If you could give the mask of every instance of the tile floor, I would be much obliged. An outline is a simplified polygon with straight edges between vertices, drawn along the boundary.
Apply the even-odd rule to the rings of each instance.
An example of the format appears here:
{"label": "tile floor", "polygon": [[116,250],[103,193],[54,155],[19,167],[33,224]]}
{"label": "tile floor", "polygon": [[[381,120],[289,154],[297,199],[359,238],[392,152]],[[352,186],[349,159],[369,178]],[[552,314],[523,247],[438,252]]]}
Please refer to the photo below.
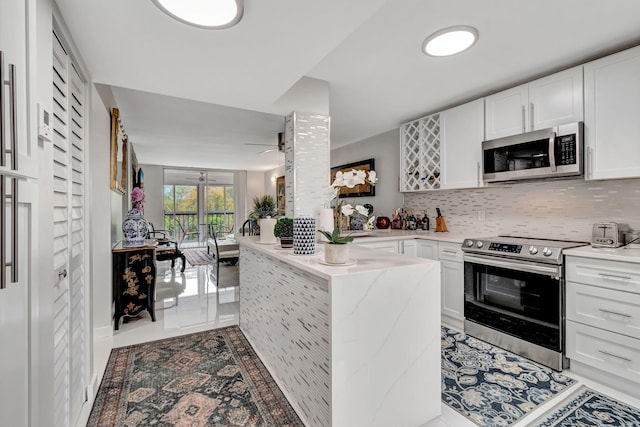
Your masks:
{"label": "tile floor", "polygon": [[[158,274],[156,313],[156,322],[151,322],[146,312],[143,317],[120,324],[120,329],[111,337],[95,341],[94,363],[98,372],[104,372],[111,348],[124,346],[238,324],[239,320],[239,287],[217,288],[209,274],[211,266],[187,267],[183,275],[178,268],[171,270],[169,262],[157,262]],[[578,387],[584,385],[633,406],[640,408],[640,396],[630,396],[586,378],[577,375],[566,369],[564,373],[579,382],[529,414],[511,427],[522,427],[531,425],[532,421],[562,401]],[[443,404],[441,416],[421,427],[476,427],[476,425],[447,406]]]}

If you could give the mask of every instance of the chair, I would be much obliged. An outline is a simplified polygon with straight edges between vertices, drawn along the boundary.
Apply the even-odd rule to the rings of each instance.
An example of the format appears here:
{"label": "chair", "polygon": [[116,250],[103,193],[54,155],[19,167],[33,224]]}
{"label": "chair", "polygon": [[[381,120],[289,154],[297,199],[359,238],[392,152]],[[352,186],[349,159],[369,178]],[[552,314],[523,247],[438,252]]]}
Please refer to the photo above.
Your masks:
{"label": "chair", "polygon": [[232,265],[235,265],[239,259],[239,246],[237,242],[219,245],[215,232],[210,232],[214,245],[213,255],[215,262],[215,270],[216,286],[220,285],[219,281],[220,275],[220,262],[228,262]]}
{"label": "chair", "polygon": [[189,231],[185,230],[181,222],[177,220],[175,222],[178,226],[180,230],[181,234],[182,237],[181,237],[179,246],[182,247],[184,242],[188,237],[192,236],[196,236],[199,243],[199,238],[200,234],[199,231]]}
{"label": "chair", "polygon": [[245,236],[245,226],[249,225],[248,226],[248,234],[249,236],[258,235],[259,233],[259,225],[257,221],[255,219],[249,218],[243,224],[241,228],[242,230],[242,235]]}
{"label": "chair", "polygon": [[182,262],[181,272],[184,272],[186,265],[186,260],[184,255],[178,246],[178,243],[170,238],[170,234],[168,230],[162,230],[156,229],[150,221],[149,224],[149,230],[147,236],[150,239],[156,239],[158,243],[156,250],[156,261],[165,261],[170,260],[172,270],[175,266],[175,259],[180,258]]}

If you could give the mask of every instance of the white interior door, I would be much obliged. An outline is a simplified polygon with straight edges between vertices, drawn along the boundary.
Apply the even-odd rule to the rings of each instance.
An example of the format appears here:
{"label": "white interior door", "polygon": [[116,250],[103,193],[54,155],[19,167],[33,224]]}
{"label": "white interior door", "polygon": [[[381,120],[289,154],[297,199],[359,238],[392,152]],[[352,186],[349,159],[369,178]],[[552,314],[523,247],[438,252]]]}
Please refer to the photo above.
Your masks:
{"label": "white interior door", "polygon": [[76,424],[83,404],[86,400],[86,341],[84,241],[85,237],[84,178],[84,84],[60,40],[54,32],[53,43],[53,95],[54,106],[53,117],[54,225],[54,269],[53,273],[55,286],[54,298],[55,394],[55,425],[71,426]]}

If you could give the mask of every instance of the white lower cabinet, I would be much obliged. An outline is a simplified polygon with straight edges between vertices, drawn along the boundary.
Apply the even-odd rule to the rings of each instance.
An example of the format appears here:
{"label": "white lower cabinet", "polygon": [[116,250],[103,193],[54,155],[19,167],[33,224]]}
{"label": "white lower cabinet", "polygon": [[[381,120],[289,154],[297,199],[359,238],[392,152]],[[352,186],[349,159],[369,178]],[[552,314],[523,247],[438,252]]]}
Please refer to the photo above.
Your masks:
{"label": "white lower cabinet", "polygon": [[417,243],[415,239],[410,239],[408,240],[403,240],[399,241],[399,249],[401,249],[401,253],[405,255],[413,256],[417,256]]}
{"label": "white lower cabinet", "polygon": [[417,256],[423,258],[435,260],[438,260],[438,241],[422,240],[417,240],[416,245],[417,243]]}
{"label": "white lower cabinet", "polygon": [[463,254],[460,244],[419,239],[417,242],[417,256],[428,259],[439,260],[441,263],[441,320],[445,324],[462,330],[464,317],[464,275]]}
{"label": "white lower cabinet", "polygon": [[[571,360],[602,371],[594,373],[601,380],[608,382],[610,386],[625,389],[640,387],[640,288],[636,279],[640,277],[640,264],[569,256],[567,262],[566,315],[567,338],[566,353]],[[592,373],[590,368],[585,375]]]}

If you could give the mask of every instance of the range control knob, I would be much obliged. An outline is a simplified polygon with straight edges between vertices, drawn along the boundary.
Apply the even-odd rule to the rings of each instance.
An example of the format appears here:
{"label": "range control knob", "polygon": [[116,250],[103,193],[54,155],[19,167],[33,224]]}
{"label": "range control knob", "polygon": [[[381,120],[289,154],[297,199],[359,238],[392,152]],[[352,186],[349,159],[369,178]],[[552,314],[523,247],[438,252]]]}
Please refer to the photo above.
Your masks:
{"label": "range control knob", "polygon": [[466,244],[467,244],[468,247],[473,247],[474,243],[474,241],[472,240],[467,240]]}
{"label": "range control knob", "polygon": [[607,244],[612,245],[613,245],[614,241],[612,239],[608,239],[610,240],[607,240]]}
{"label": "range control knob", "polygon": [[530,246],[528,251],[529,251],[530,254],[534,255],[538,253],[538,248],[534,246]]}
{"label": "range control knob", "polygon": [[552,250],[550,248],[546,247],[542,250],[543,255],[548,257],[549,256],[552,254]]}
{"label": "range control knob", "polygon": [[476,245],[478,248],[482,248],[484,245],[482,241],[478,241],[477,240]]}

